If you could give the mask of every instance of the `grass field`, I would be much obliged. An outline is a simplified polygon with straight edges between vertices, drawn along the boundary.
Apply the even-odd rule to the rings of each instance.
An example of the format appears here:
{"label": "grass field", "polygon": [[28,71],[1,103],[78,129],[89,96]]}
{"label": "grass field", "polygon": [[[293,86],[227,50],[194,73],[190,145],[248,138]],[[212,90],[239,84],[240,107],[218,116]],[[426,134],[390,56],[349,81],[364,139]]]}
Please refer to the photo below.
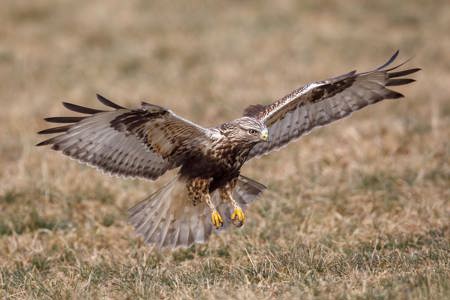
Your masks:
{"label": "grass field", "polygon": [[[197,299],[221,298],[262,299],[450,299],[450,113],[450,5],[448,1],[258,1],[199,1],[175,3],[142,1],[22,1],[4,0],[0,13],[0,298],[11,299],[127,299],[150,298]],[[281,151],[247,164],[242,173],[269,186],[269,191],[249,209],[247,226],[212,236],[208,244],[172,252],[155,253],[136,237],[126,220],[127,209],[166,182],[173,174],[167,174],[158,182],[111,178],[49,150],[33,146],[41,140],[35,133],[47,127],[41,118],[63,113],[62,99],[96,107],[95,92],[101,93],[123,105],[136,106],[143,100],[171,108],[181,115],[205,126],[210,126],[239,116],[245,106],[254,103],[268,103],[305,83],[338,75],[356,68],[366,70],[381,64],[399,47],[404,59],[415,56],[409,66],[423,67],[415,84],[397,89],[407,95],[405,99],[380,103],[328,127],[317,130]]]}

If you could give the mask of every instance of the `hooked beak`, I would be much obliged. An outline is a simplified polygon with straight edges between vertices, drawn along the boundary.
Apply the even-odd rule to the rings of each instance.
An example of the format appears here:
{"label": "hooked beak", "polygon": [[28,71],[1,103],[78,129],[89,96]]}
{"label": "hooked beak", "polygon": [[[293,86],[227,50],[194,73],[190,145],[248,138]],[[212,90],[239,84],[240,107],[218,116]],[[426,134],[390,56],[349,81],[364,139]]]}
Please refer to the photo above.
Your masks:
{"label": "hooked beak", "polygon": [[266,142],[270,141],[269,140],[269,134],[268,129],[263,129],[265,130],[261,131],[261,135],[260,136],[261,140],[265,141]]}

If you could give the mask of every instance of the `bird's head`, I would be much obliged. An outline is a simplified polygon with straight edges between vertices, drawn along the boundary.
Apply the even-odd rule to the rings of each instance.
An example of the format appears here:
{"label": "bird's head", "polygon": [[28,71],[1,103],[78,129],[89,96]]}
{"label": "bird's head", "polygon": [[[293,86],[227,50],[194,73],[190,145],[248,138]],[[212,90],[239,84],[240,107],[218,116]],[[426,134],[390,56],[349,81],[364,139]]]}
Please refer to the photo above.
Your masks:
{"label": "bird's head", "polygon": [[249,117],[243,117],[224,124],[222,127],[223,132],[227,137],[240,143],[253,144],[264,141],[267,142],[269,141],[269,135],[267,127],[260,121],[256,119]]}

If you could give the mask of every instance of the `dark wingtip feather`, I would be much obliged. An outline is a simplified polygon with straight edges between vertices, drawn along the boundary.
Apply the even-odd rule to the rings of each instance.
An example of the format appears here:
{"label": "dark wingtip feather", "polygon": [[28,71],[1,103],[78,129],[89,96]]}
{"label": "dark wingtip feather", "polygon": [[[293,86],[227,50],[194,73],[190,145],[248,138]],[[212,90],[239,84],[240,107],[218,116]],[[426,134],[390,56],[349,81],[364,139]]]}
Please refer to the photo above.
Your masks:
{"label": "dark wingtip feather", "polygon": [[116,109],[125,109],[125,108],[115,103],[114,103],[106,98],[99,94],[96,94],[98,100],[103,104],[109,107]]}
{"label": "dark wingtip feather", "polygon": [[386,63],[376,69],[376,70],[380,70],[386,67],[392,63],[397,57],[399,54],[399,50],[397,50]]}
{"label": "dark wingtip feather", "polygon": [[84,119],[86,117],[46,117],[48,118],[44,118],[45,121],[55,123],[76,123]]}
{"label": "dark wingtip feather", "polygon": [[53,138],[49,139],[48,139],[41,142],[35,145],[35,146],[40,147],[38,146],[43,146],[47,145],[52,144],[53,140]]}
{"label": "dark wingtip feather", "polygon": [[74,104],[66,102],[62,102],[63,106],[68,109],[72,111],[81,113],[86,114],[94,114],[103,112],[105,111],[90,108],[81,106]]}
{"label": "dark wingtip feather", "polygon": [[394,86],[405,85],[416,81],[416,80],[408,78],[400,78],[398,79],[391,79],[386,82],[386,86]]}
{"label": "dark wingtip feather", "polygon": [[383,70],[386,72],[389,72],[399,68],[403,66],[409,62],[414,58],[412,57],[409,58],[401,63],[395,66],[388,69]]}
{"label": "dark wingtip feather", "polygon": [[396,99],[405,97],[404,95],[400,93],[395,91],[389,90],[389,92],[386,96],[386,99]]}
{"label": "dark wingtip feather", "polygon": [[56,127],[43,130],[38,132],[38,134],[50,134],[64,132],[68,130],[73,125],[66,125],[64,126]]}
{"label": "dark wingtip feather", "polygon": [[401,71],[396,72],[388,73],[388,77],[391,78],[399,77],[404,76],[415,73],[421,70],[421,68],[411,68],[413,69],[409,69]]}

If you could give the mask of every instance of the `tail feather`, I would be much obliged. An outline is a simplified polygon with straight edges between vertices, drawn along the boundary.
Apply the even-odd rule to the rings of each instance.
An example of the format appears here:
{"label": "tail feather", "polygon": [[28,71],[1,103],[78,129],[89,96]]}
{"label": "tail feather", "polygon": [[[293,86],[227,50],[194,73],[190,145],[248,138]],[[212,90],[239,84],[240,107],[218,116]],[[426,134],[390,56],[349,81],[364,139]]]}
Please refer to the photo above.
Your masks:
{"label": "tail feather", "polygon": [[[129,222],[134,226],[137,233],[142,236],[145,242],[159,248],[169,248],[188,247],[195,243],[203,243],[207,241],[212,232],[213,227],[210,220],[210,211],[208,206],[202,202],[194,206],[188,199],[185,181],[178,176],[171,181],[159,190],[129,209]],[[260,195],[267,187],[253,180],[243,176],[239,176],[237,185],[233,195],[235,199],[244,210],[248,205]],[[227,200],[221,199],[217,190],[212,195],[212,199],[223,218],[225,227],[231,223],[230,216],[233,210]]]}
{"label": "tail feather", "polygon": [[180,234],[179,241],[178,239],[179,244],[184,245],[189,245],[189,241],[188,243],[189,237],[190,229],[188,225],[189,224],[182,224],[180,227]]}
{"label": "tail feather", "polygon": [[[266,186],[247,177],[239,175],[237,184],[233,193],[233,198],[245,212],[249,205],[249,204],[259,197],[266,188]],[[215,191],[212,196],[215,204],[224,221],[224,229],[228,227],[228,225],[232,224],[231,215],[233,212],[234,208],[230,206],[227,200],[221,199],[218,191]]]}
{"label": "tail feather", "polygon": [[268,187],[247,177],[241,175],[238,179],[238,183],[236,187],[233,195],[236,201],[246,208],[248,205],[261,195],[262,192]]}
{"label": "tail feather", "polygon": [[[153,235],[157,229],[157,225],[161,223],[163,216],[165,216],[169,203],[165,201],[148,201],[144,200],[131,209],[130,210],[130,219],[134,216],[140,212],[146,212],[146,218],[133,218],[137,222],[133,224],[138,232],[142,233],[145,240],[148,244],[153,236]],[[168,190],[172,183],[171,181],[168,185],[149,197],[149,199],[165,199],[167,195]]]}
{"label": "tail feather", "polygon": [[137,233],[142,236],[145,242],[159,248],[167,248],[188,247],[194,243],[198,243],[205,242],[209,236],[212,230],[212,223],[206,222],[210,214],[209,209],[203,202],[194,207],[187,197],[187,193],[184,181],[178,177],[176,177],[158,191],[134,206],[129,211],[129,222],[134,226]]}
{"label": "tail feather", "polygon": [[169,232],[170,225],[174,218],[173,214],[169,214],[169,217],[164,219],[164,222],[162,223],[161,230],[160,229],[161,236],[156,240],[159,240],[159,247],[163,248],[162,247],[170,242],[169,239],[168,235],[167,237],[168,230]]}

